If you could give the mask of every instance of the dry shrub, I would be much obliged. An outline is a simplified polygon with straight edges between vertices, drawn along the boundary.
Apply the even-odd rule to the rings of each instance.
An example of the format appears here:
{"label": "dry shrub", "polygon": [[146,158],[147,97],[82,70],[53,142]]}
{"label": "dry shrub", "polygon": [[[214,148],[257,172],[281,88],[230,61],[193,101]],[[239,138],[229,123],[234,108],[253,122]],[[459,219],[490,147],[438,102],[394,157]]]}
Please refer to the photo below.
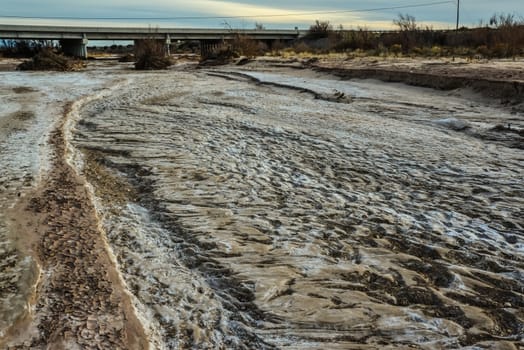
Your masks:
{"label": "dry shrub", "polygon": [[251,38],[245,35],[236,35],[235,39],[231,42],[231,48],[237,55],[241,56],[254,57],[259,55],[263,52],[264,48],[262,44],[258,41]]}
{"label": "dry shrub", "polygon": [[501,58],[512,56],[514,54],[513,47],[510,46],[510,44],[501,42],[502,43],[499,43],[495,44],[491,51],[491,55],[492,57]]}
{"label": "dry shrub", "polygon": [[38,54],[41,50],[48,49],[52,49],[54,45],[53,41],[47,40],[8,40],[4,39],[0,41],[0,50],[2,51],[0,54],[5,57],[16,58],[30,58]]}
{"label": "dry shrub", "polygon": [[135,46],[135,54],[136,60],[135,65],[135,69],[140,70],[151,70],[166,69],[174,63],[171,58],[166,56],[165,48],[163,42],[158,40],[152,39],[145,39],[137,42]]}
{"label": "dry shrub", "polygon": [[339,31],[337,34],[330,37],[333,42],[332,46],[335,51],[341,52],[359,49],[365,50],[369,50],[377,48],[381,43],[384,47],[388,47],[382,43],[378,41],[377,35],[363,28],[357,30],[343,31]]}
{"label": "dry shrub", "polygon": [[301,41],[292,46],[292,50],[296,53],[302,53],[311,52],[313,51],[311,47],[309,45],[302,41]]}
{"label": "dry shrub", "polygon": [[309,33],[294,45],[293,51],[297,53],[307,52],[318,53],[325,53],[334,51],[355,53],[364,52],[372,55],[401,54],[419,56],[438,57],[450,55],[456,55],[469,57],[478,53],[487,58],[494,57],[503,58],[524,55],[524,18],[513,14],[495,14],[486,26],[481,25],[476,28],[470,29],[463,27],[458,30],[436,30],[429,26],[420,26],[414,17],[408,14],[400,14],[393,22],[398,28],[397,32],[377,33],[361,28],[357,30],[345,30],[341,27],[335,31],[329,23],[318,21],[310,27]]}
{"label": "dry shrub", "polygon": [[391,53],[396,56],[399,56],[402,52],[402,45],[400,44],[393,44],[390,48]]}
{"label": "dry shrub", "polygon": [[63,71],[70,71],[85,67],[83,63],[79,61],[73,60],[62,55],[57,54],[50,49],[44,49],[37,54],[30,60],[22,63],[16,68],[19,70],[40,70]]}
{"label": "dry shrub", "polygon": [[308,32],[306,36],[307,39],[315,39],[326,38],[330,36],[333,32],[333,28],[329,21],[322,21],[316,20],[315,24],[311,25]]}
{"label": "dry shrub", "polygon": [[487,57],[490,55],[490,52],[487,46],[485,45],[481,45],[477,47],[476,52],[481,55]]}
{"label": "dry shrub", "polygon": [[200,64],[202,66],[206,66],[223,65],[231,63],[234,59],[239,58],[239,54],[234,50],[233,50],[232,46],[224,45],[210,53],[206,57],[202,57]]}
{"label": "dry shrub", "polygon": [[241,34],[236,34],[233,40],[217,45],[214,50],[212,50],[202,57],[201,65],[219,65],[231,63],[233,60],[242,56],[249,58],[264,54],[268,49],[267,45],[262,42]]}
{"label": "dry shrub", "polygon": [[500,47],[504,45],[506,46],[506,55],[503,57],[513,57],[524,54],[524,24],[522,25],[516,25],[508,27],[499,28],[497,29],[499,38],[494,46],[495,56],[501,53]]}
{"label": "dry shrub", "polygon": [[275,40],[271,45],[271,50],[277,54],[281,54],[279,53],[286,48],[286,44],[279,40]]}

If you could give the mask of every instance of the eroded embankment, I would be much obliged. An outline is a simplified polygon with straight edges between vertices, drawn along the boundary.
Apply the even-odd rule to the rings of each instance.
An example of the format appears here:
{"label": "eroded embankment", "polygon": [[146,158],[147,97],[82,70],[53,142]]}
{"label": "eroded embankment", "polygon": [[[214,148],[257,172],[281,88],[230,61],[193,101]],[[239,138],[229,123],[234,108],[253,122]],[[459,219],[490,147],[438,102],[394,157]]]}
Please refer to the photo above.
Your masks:
{"label": "eroded embankment", "polygon": [[524,82],[512,80],[500,80],[485,78],[473,77],[465,75],[446,75],[429,72],[422,72],[410,70],[400,70],[384,68],[334,68],[330,67],[314,66],[313,68],[318,71],[332,74],[341,78],[376,79],[387,82],[398,82],[415,86],[432,88],[442,90],[450,90],[462,88],[470,88],[488,98],[498,99],[505,104],[515,105],[524,103]]}
{"label": "eroded embankment", "polygon": [[10,214],[15,222],[15,229],[19,237],[24,237],[24,248],[33,253],[41,268],[41,274],[34,302],[34,309],[31,315],[13,326],[10,333],[11,339],[5,342],[4,346],[9,349],[41,348],[64,349],[80,348],[85,349],[146,349],[147,345],[144,331],[135,314],[129,296],[125,291],[105,241],[104,235],[99,228],[96,213],[83,179],[79,178],[66,160],[66,142],[64,134],[64,126],[73,105],[66,106],[62,119],[52,133],[49,141],[53,150],[50,172],[39,188],[18,203]]}

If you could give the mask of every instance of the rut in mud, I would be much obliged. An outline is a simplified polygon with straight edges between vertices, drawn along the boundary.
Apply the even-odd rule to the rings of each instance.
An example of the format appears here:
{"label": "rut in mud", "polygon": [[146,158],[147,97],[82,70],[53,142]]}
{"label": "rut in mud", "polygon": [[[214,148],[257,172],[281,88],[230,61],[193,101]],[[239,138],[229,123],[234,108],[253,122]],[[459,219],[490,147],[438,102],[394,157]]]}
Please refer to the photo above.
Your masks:
{"label": "rut in mud", "polygon": [[2,300],[0,307],[0,347],[8,349],[81,348],[147,349],[147,339],[140,323],[136,318],[129,295],[123,286],[99,226],[90,195],[86,189],[85,183],[66,161],[67,143],[64,133],[72,102],[68,104],[63,92],[79,82],[83,83],[67,98],[80,98],[82,93],[93,90],[93,85],[98,86],[104,79],[88,78],[86,74],[67,74],[56,76],[49,85],[39,84],[50,77],[45,74],[24,75],[11,73],[8,82],[13,85],[19,82],[27,85],[11,87],[2,86],[0,93],[5,96],[0,123],[1,144],[0,155],[2,183],[0,194],[3,199],[0,209],[0,232],[2,239],[0,273],[0,293]]}
{"label": "rut in mud", "polygon": [[62,121],[51,135],[50,142],[54,150],[51,162],[51,170],[37,191],[18,203],[13,210],[19,212],[13,229],[24,236],[23,245],[34,251],[43,275],[38,283],[34,298],[34,318],[26,320],[16,326],[10,333],[21,342],[14,341],[7,345],[8,349],[43,348],[74,348],[95,349],[99,346],[108,349],[147,349],[147,339],[140,324],[136,318],[131,302],[120,281],[114,264],[109,255],[104,238],[98,227],[98,220],[88,192],[83,182],[66,162],[66,145]]}
{"label": "rut in mud", "polygon": [[272,85],[262,85],[233,72],[179,71],[143,76],[109,96],[91,102],[82,109],[73,137],[76,164],[94,188],[97,208],[122,273],[153,343],[159,348],[289,348],[328,347],[395,348],[406,346],[425,348],[448,348],[478,344],[498,348],[514,348],[522,343],[524,296],[524,253],[522,211],[524,206],[523,167],[519,133],[494,134],[494,126],[511,122],[514,128],[522,128],[522,117],[447,93],[368,82],[344,82],[319,75],[281,71],[277,74],[242,72]]}

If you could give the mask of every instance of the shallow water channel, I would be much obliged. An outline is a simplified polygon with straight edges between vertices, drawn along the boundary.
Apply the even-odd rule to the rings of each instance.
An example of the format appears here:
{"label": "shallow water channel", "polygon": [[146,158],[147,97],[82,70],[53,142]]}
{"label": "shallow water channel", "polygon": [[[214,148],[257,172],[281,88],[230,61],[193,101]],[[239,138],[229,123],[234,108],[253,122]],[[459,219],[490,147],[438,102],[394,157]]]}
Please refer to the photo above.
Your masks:
{"label": "shallow water channel", "polygon": [[283,349],[326,348],[450,348],[484,346],[501,349],[523,347],[524,317],[524,160],[519,134],[494,132],[493,126],[511,123],[514,128],[523,128],[524,118],[457,92],[443,92],[372,81],[345,81],[308,71],[221,68],[206,70],[180,69],[161,73],[121,74],[118,87],[86,102],[70,122],[71,163],[85,177],[93,192],[102,226],[154,349],[210,348]]}

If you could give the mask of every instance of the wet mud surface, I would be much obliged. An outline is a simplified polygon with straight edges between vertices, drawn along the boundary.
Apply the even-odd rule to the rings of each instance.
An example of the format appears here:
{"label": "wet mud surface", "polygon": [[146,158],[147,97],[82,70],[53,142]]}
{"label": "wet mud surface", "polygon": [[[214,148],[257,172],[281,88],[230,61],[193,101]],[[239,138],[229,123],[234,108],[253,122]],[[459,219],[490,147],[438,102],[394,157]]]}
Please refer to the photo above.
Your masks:
{"label": "wet mud surface", "polygon": [[[99,84],[103,87],[103,80],[83,74],[67,74],[56,76],[48,85],[40,84],[51,79],[46,73],[26,75],[16,73],[4,74],[10,78],[0,90],[4,97],[0,118],[1,147],[0,155],[2,182],[1,194],[3,198],[0,214],[0,232],[2,236],[0,275],[0,333],[0,346],[4,349],[99,349],[136,349],[147,348],[147,339],[133,309],[130,297],[124,288],[101,231],[91,199],[83,181],[67,163],[67,142],[64,135],[65,125],[75,98],[80,99],[82,93],[93,92]],[[72,94],[68,89],[80,83]]]}
{"label": "wet mud surface", "polygon": [[[62,122],[51,135],[50,142],[54,150],[50,172],[42,186],[42,190],[20,202],[16,210],[25,211],[21,215],[33,216],[33,220],[21,219],[15,230],[19,232],[31,232],[33,236],[26,236],[24,244],[35,248],[38,262],[44,275],[38,284],[34,304],[35,318],[26,329],[20,324],[13,332],[24,340],[22,344],[9,345],[8,349],[27,348],[70,348],[79,347],[85,349],[111,348],[116,349],[136,349],[145,348],[146,339],[131,306],[129,298],[122,288],[115,266],[108,254],[103,237],[98,228],[96,215],[87,191],[82,181],[75,176],[75,172],[65,163],[65,143]],[[35,333],[24,339],[24,333]]]}
{"label": "wet mud surface", "polygon": [[461,89],[445,92],[361,80],[343,81],[327,74],[254,65],[197,71],[189,65],[165,72],[139,74],[104,64],[84,73],[1,73],[0,143],[0,347],[18,349],[70,348],[181,349],[204,348],[242,349],[367,348],[466,348],[521,349],[524,317],[523,162],[522,152],[524,119],[517,108],[504,108]]}
{"label": "wet mud surface", "polygon": [[[25,306],[32,292],[30,287],[33,283],[35,278],[35,267],[30,258],[19,256],[16,246],[9,238],[8,221],[4,213],[18,198],[19,193],[25,188],[30,188],[34,176],[32,169],[33,161],[37,161],[37,157],[28,150],[28,157],[17,155],[16,150],[23,145],[25,140],[19,135],[35,121],[34,112],[24,105],[24,101],[30,98],[35,99],[34,91],[26,90],[14,87],[7,87],[0,90],[1,100],[6,101],[0,109],[3,116],[0,120],[0,161],[3,165],[0,169],[0,298],[0,330],[4,331],[9,325],[26,312]],[[17,101],[16,105],[8,106],[8,96]],[[30,142],[34,142],[39,139],[35,136]]]}
{"label": "wet mud surface", "polygon": [[[214,70],[183,70],[137,76],[107,96],[83,105],[72,133],[73,163],[92,186],[96,207],[127,288],[133,295],[134,306],[154,348],[370,348],[441,348],[480,347],[514,349],[522,346],[524,297],[523,161],[521,145],[522,115],[467,99],[455,92],[446,93],[367,81],[343,81],[316,73],[281,70],[266,71],[246,69],[242,71]],[[514,133],[495,129],[509,123]]]}

